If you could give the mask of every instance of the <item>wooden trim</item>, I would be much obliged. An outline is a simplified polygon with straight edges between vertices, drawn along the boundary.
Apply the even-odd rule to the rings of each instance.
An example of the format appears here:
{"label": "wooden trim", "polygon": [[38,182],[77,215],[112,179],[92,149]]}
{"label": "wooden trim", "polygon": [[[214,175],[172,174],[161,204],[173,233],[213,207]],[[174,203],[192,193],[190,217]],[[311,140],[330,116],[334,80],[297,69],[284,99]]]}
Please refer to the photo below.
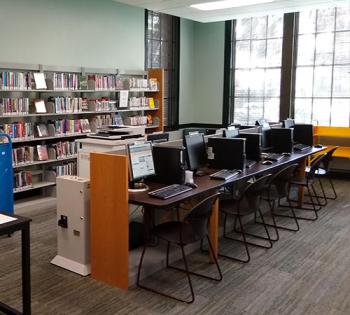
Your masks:
{"label": "wooden trim", "polygon": [[159,109],[150,113],[153,117],[157,117],[159,120],[159,127],[157,128],[152,129],[152,132],[163,132],[164,130],[164,69],[159,68],[157,69],[148,69],[149,77],[150,78],[156,78],[158,82],[159,86],[159,90],[156,92],[149,93],[151,97],[151,95],[152,95],[154,99],[159,101]]}
{"label": "wooden trim", "polygon": [[123,289],[128,289],[129,281],[128,283],[129,264],[128,260],[129,254],[129,229],[128,196],[128,161],[126,156],[100,153],[90,153],[90,160],[91,188],[91,276],[95,279]]}

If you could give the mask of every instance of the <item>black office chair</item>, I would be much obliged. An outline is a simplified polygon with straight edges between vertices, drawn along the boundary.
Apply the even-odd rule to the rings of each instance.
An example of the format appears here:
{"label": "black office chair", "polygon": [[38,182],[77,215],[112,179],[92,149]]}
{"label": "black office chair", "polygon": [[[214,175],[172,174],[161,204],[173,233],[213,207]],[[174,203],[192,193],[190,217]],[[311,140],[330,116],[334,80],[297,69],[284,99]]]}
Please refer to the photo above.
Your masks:
{"label": "black office chair", "polygon": [[[295,216],[298,219],[305,220],[314,221],[318,219],[318,212],[321,208],[322,204],[316,192],[314,184],[315,178],[315,174],[317,170],[322,162],[324,155],[321,155],[315,160],[311,166],[309,171],[304,178],[297,178],[290,181],[291,186],[306,188],[308,194],[304,196],[309,196],[310,202],[303,201],[304,205],[300,206],[295,206],[294,209],[310,211],[314,212],[315,216],[310,218],[310,217]],[[310,205],[313,207],[304,207],[305,203]],[[289,199],[289,201],[298,202],[298,200]],[[285,215],[280,215],[286,217],[292,217]]]}
{"label": "black office chair", "polygon": [[[296,171],[298,167],[298,164],[292,164],[273,174],[268,184],[268,189],[263,195],[263,199],[269,203],[271,216],[273,224],[264,223],[267,225],[274,228],[276,234],[276,238],[272,240],[275,241],[279,240],[279,234],[278,229],[286,230],[291,231],[299,231],[300,227],[293,207],[291,201],[289,200],[290,182],[294,178]],[[294,228],[278,225],[275,217],[279,217],[284,216],[275,212],[276,208],[281,204],[281,200],[285,198],[287,202],[291,212],[296,227]],[[255,221],[257,223],[262,224],[262,222],[258,221],[256,216]]]}
{"label": "black office chair", "polygon": [[[272,175],[268,174],[258,179],[254,182],[248,185],[240,194],[237,199],[225,200],[221,201],[219,209],[224,215],[224,238],[236,241],[243,242],[245,249],[247,258],[243,259],[219,253],[219,256],[245,263],[250,262],[250,257],[248,245],[250,245],[265,248],[271,248],[273,244],[262,213],[260,207],[263,192],[267,189],[267,184]],[[246,232],[242,222],[242,217],[247,215],[259,213],[267,236],[266,237]],[[227,235],[226,226],[228,216],[234,216],[234,228],[233,230],[241,235],[243,239],[238,239]],[[246,239],[246,235],[260,239],[267,240],[270,245],[264,245],[251,242]],[[239,223],[239,229],[236,228],[237,220]]]}
{"label": "black office chair", "polygon": [[[190,275],[196,275],[208,279],[218,281],[222,281],[222,275],[220,267],[214,253],[212,245],[209,238],[208,231],[209,218],[210,218],[212,211],[212,206],[216,201],[220,194],[218,193],[208,197],[193,207],[189,214],[185,217],[183,221],[174,221],[161,224],[154,227],[151,232],[151,235],[155,236],[167,242],[166,261],[166,266],[173,269],[184,272],[186,273],[191,294],[191,297],[188,301],[165,293],[149,287],[147,287],[140,283],[140,275],[147,244],[145,244],[142,252],[138,269],[137,281],[137,285],[142,288],[150,291],[182,302],[191,303],[195,300],[195,297]],[[205,237],[208,242],[210,250],[218,271],[219,277],[215,278],[205,275],[189,271],[188,265],[184,249],[186,245],[199,241],[202,241]],[[169,264],[169,259],[170,245],[175,244],[181,248],[182,256],[183,262],[184,260],[185,269],[178,268]]]}
{"label": "black office chair", "polygon": [[[324,205],[328,204],[327,203],[327,199],[331,200],[335,200],[337,198],[337,194],[334,186],[330,172],[330,163],[332,159],[333,155],[333,153],[340,147],[338,146],[333,147],[335,148],[330,149],[327,153],[323,155],[323,159],[321,163],[320,162],[320,167],[316,170],[315,175],[318,178],[322,192],[322,196],[318,195],[319,198],[324,199]],[[333,192],[333,196],[327,196],[324,187],[322,183],[322,178],[323,178],[326,177],[331,187]],[[310,167],[308,165],[305,170],[307,173],[310,171]]]}

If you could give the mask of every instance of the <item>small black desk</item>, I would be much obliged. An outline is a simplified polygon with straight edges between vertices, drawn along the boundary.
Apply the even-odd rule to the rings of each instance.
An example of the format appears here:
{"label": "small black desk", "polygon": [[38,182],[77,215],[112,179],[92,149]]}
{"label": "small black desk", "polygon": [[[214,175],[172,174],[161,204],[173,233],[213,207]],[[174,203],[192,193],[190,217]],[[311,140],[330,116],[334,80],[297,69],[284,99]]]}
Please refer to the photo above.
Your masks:
{"label": "small black desk", "polygon": [[15,215],[9,215],[5,213],[1,213],[7,216],[16,218],[16,220],[2,224],[0,224],[0,235],[8,235],[13,233],[17,231],[21,231],[22,263],[22,293],[23,313],[5,304],[0,302],[0,312],[11,315],[16,315],[20,314],[29,315],[31,314],[31,297],[30,274],[30,223],[31,219],[26,218]]}

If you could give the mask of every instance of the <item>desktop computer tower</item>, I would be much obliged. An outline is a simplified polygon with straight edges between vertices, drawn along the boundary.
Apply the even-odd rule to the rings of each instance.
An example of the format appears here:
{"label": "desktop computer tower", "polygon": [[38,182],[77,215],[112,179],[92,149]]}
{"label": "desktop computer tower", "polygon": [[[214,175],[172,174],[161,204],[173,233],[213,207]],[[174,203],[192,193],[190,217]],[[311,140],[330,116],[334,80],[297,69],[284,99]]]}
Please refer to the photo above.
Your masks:
{"label": "desktop computer tower", "polygon": [[262,158],[261,157],[262,137],[260,133],[242,133],[237,137],[246,139],[245,148],[245,150],[246,158],[251,160],[258,161]]}
{"label": "desktop computer tower", "polygon": [[245,169],[245,145],[246,139],[238,138],[231,138],[213,137],[209,137],[207,145],[208,160],[210,167],[217,169],[238,169],[242,170]]}
{"label": "desktop computer tower", "polygon": [[62,176],[57,178],[57,256],[51,262],[51,263],[84,276],[90,274],[91,267],[90,264],[90,180],[73,176]]}
{"label": "desktop computer tower", "polygon": [[185,149],[183,148],[162,146],[153,145],[153,157],[156,176],[156,181],[166,184],[183,184],[185,181]]}
{"label": "desktop computer tower", "polygon": [[277,153],[292,153],[293,151],[293,129],[289,128],[274,128],[272,129],[271,130],[271,138],[272,152]]}

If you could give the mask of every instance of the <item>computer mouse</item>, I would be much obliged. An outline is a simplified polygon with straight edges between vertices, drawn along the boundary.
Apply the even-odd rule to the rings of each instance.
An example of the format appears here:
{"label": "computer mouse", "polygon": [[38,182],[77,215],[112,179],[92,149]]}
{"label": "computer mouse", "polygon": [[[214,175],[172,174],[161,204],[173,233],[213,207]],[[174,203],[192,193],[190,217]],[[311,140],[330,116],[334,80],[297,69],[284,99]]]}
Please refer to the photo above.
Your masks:
{"label": "computer mouse", "polygon": [[197,184],[193,183],[185,183],[186,186],[193,188],[197,188],[199,186]]}
{"label": "computer mouse", "polygon": [[322,148],[323,147],[322,144],[317,144],[313,146],[316,148]]}
{"label": "computer mouse", "polygon": [[273,164],[273,161],[269,160],[265,160],[260,163],[263,165],[269,165]]}

